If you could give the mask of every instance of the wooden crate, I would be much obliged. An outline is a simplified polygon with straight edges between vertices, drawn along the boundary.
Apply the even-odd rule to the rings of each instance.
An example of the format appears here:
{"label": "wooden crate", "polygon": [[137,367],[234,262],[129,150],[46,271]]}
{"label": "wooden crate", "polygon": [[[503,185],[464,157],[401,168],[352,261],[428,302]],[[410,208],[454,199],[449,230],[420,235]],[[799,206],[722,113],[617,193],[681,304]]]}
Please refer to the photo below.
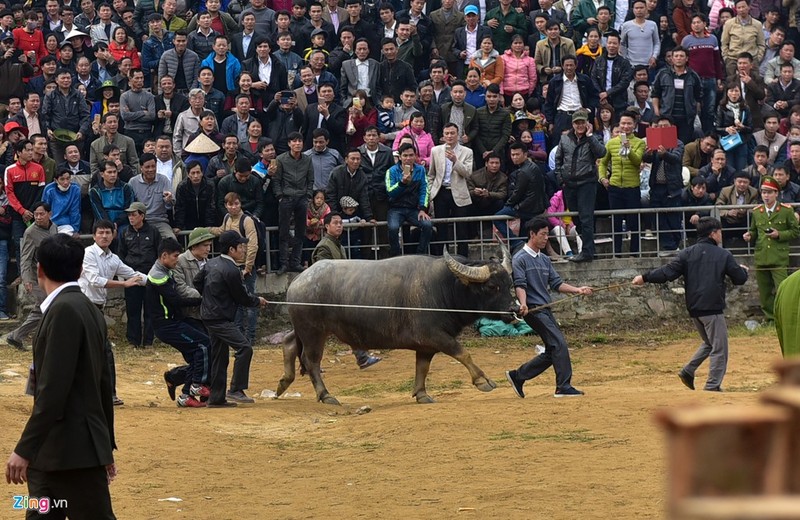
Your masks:
{"label": "wooden crate", "polygon": [[800,495],[800,387],[786,386],[781,386],[765,391],[760,399],[767,404],[783,406],[791,412],[791,419],[789,427],[790,437],[789,435],[790,443],[788,453],[787,486],[787,492],[796,495]]}
{"label": "wooden crate", "polygon": [[690,499],[682,501],[674,517],[681,520],[800,520],[800,497],[796,496],[766,497],[760,496],[753,496],[749,497],[709,498]]}
{"label": "wooden crate", "polygon": [[800,358],[781,359],[772,366],[779,376],[779,382],[781,385],[792,386],[800,386]]}
{"label": "wooden crate", "polygon": [[787,492],[787,473],[791,412],[783,407],[762,405],[756,406],[691,407],[658,412],[656,418],[668,433],[669,475],[668,509],[672,517],[676,519],[681,502],[689,498],[781,495]]}

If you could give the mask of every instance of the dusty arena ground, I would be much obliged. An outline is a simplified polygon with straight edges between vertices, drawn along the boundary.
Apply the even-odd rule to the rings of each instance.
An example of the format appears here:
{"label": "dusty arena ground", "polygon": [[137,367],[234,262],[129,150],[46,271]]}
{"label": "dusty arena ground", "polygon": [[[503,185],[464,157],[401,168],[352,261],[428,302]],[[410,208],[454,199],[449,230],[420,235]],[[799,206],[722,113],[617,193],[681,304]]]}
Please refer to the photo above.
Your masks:
{"label": "dusty arena ground", "polygon": [[[437,405],[416,405],[410,397],[414,354],[404,351],[381,352],[384,362],[359,372],[351,355],[329,348],[324,359],[328,389],[344,403],[340,408],[316,403],[308,378],[301,378],[288,390],[302,395],[278,400],[258,398],[255,405],[233,409],[179,410],[167,397],[161,375],[180,355],[168,348],[117,354],[119,394],[127,403],[116,411],[119,476],[111,487],[115,510],[119,519],[438,519],[442,518],[597,519],[643,519],[664,517],[666,456],[663,435],[652,420],[654,409],[690,404],[713,405],[752,403],[775,380],[769,368],[780,352],[772,330],[749,333],[738,327],[733,340],[724,394],[685,390],[675,373],[698,344],[686,323],[683,331],[624,333],[589,333],[570,327],[575,385],[587,392],[583,399],[553,399],[554,379],[551,371],[526,385],[527,399],[517,399],[502,374],[531,357],[536,338],[494,340],[466,338],[474,359],[499,385],[488,395],[471,387],[466,369],[448,357],[434,358],[428,388]],[[23,393],[23,379],[8,372],[25,373],[31,356],[1,346],[0,417],[0,455],[5,463],[29,415],[31,402]],[[263,347],[256,351],[251,373],[250,393],[257,397],[265,389],[274,389],[283,369],[280,349]],[[0,499],[0,519],[23,518],[11,509],[11,496],[26,490],[4,486]],[[372,407],[371,413],[355,414],[362,405]],[[698,374],[698,384],[706,374],[706,366]],[[173,496],[182,502],[162,501]]]}

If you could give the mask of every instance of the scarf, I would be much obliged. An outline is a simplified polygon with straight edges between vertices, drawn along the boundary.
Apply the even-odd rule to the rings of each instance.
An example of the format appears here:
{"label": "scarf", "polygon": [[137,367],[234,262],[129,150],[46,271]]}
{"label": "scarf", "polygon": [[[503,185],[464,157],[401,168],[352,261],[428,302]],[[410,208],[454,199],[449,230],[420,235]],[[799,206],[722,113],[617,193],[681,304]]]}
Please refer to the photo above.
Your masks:
{"label": "scarf", "polygon": [[577,50],[576,55],[584,55],[589,57],[593,60],[597,59],[601,54],[602,56],[603,48],[600,44],[595,51],[591,51],[588,45],[589,44],[585,44]]}
{"label": "scarf", "polygon": [[736,103],[728,102],[727,107],[730,111],[731,110],[734,116],[735,120],[741,122],[741,107],[739,103]]}

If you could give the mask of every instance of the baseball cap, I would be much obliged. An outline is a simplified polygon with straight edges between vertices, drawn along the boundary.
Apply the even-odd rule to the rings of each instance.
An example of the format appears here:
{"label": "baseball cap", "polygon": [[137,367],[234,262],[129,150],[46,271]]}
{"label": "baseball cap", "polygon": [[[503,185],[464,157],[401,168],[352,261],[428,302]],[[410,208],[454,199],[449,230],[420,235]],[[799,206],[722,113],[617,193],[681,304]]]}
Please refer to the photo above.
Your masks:
{"label": "baseball cap", "polygon": [[582,110],[576,110],[572,115],[572,122],[581,121],[587,121],[588,119],[588,114],[586,111]]}
{"label": "baseball cap", "polygon": [[241,236],[237,231],[229,230],[222,233],[219,237],[219,243],[220,247],[223,252],[227,253],[229,248],[238,246],[240,244],[244,244],[248,243],[248,238]]}
{"label": "baseball cap", "polygon": [[147,209],[144,203],[140,202],[133,202],[125,211],[129,213],[134,212],[139,212],[143,214],[146,214],[146,209]]}
{"label": "baseball cap", "polygon": [[464,10],[464,14],[467,15],[471,14],[478,15],[479,15],[479,8],[473,5],[468,5]]}

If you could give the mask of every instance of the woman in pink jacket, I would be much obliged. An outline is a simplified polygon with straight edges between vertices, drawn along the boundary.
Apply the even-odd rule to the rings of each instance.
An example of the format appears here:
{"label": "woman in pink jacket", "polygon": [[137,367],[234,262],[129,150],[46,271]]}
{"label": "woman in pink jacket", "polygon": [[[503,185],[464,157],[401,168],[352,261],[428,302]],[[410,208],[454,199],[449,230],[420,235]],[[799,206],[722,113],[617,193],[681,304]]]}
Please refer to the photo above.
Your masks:
{"label": "woman in pink jacket", "polygon": [[514,95],[517,93],[521,94],[526,100],[534,90],[537,83],[537,78],[536,65],[534,60],[524,48],[524,41],[521,35],[515,35],[512,39],[511,46],[501,57],[504,63],[504,69],[503,80],[501,86],[501,91],[505,98],[506,106],[509,106]]}
{"label": "woman in pink jacket", "polygon": [[418,152],[418,163],[428,168],[430,164],[430,160],[432,149],[434,145],[431,135],[424,130],[425,126],[425,119],[423,114],[419,112],[411,113],[410,124],[397,133],[393,145],[393,150],[397,151],[403,137],[410,134],[416,144]]}

